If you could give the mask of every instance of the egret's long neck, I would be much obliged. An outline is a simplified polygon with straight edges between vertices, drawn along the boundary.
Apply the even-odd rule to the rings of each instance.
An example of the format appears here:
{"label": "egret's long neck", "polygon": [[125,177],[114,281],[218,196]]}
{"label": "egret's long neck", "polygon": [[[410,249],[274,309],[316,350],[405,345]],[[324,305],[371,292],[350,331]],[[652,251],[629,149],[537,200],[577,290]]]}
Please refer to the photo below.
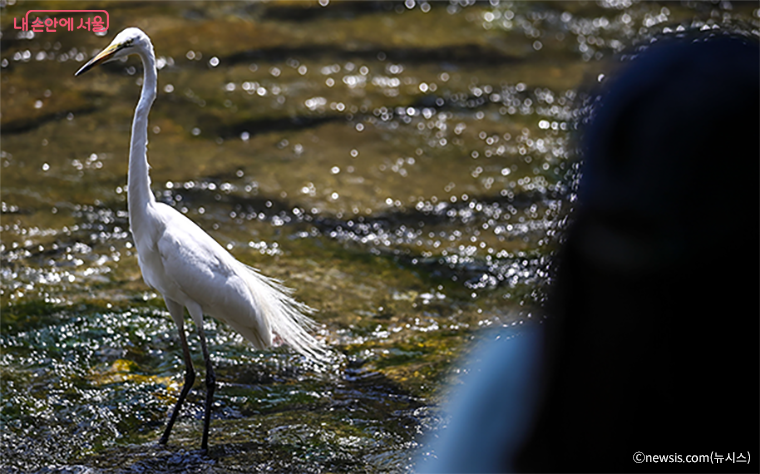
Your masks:
{"label": "egret's long neck", "polygon": [[149,165],[147,160],[148,126],[148,117],[151,107],[156,96],[157,80],[157,73],[154,53],[151,46],[148,51],[140,51],[139,55],[143,63],[144,75],[141,94],[134,116],[132,128],[128,174],[128,207],[130,218],[130,222],[133,232],[138,228],[146,215],[147,207],[155,203],[155,199],[150,189]]}

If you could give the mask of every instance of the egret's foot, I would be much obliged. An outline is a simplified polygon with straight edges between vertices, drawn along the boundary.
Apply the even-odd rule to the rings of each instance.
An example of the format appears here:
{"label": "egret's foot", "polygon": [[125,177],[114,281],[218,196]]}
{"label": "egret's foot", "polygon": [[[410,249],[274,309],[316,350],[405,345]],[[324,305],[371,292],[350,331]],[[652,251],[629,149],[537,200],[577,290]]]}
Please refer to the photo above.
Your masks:
{"label": "egret's foot", "polygon": [[209,435],[205,434],[202,439],[200,450],[200,451],[204,452],[208,452],[208,436]]}
{"label": "egret's foot", "polygon": [[208,447],[202,447],[196,452],[200,455],[207,458],[209,457],[209,451]]}

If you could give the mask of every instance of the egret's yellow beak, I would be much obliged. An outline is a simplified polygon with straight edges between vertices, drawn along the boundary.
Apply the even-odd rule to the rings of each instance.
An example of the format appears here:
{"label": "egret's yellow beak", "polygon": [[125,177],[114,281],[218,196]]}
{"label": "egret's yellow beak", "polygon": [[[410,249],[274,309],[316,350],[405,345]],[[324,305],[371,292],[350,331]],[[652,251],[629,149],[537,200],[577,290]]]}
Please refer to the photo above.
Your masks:
{"label": "egret's yellow beak", "polygon": [[78,70],[74,75],[77,76],[84,73],[92,68],[97,65],[108,60],[117,52],[125,46],[124,44],[111,44],[109,46],[94,57]]}

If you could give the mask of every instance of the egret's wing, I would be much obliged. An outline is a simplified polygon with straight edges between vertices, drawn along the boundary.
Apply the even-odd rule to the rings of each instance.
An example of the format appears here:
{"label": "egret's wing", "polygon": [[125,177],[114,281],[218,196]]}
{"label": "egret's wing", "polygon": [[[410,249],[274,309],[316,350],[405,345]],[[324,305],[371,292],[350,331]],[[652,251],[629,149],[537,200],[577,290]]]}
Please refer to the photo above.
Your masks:
{"label": "egret's wing", "polygon": [[204,313],[226,322],[261,349],[271,346],[273,331],[295,350],[315,360],[327,361],[329,351],[305,329],[315,324],[305,314],[312,312],[311,308],[297,301],[290,296],[291,291],[280,284],[238,261],[199,227],[183,215],[166,206],[172,215],[158,244],[165,271],[187,298],[201,305]]}
{"label": "egret's wing", "polygon": [[173,299],[180,302],[192,301],[200,305],[204,313],[226,322],[261,349],[271,345],[271,329],[259,302],[255,301],[248,287],[247,279],[238,269],[239,263],[229,253],[192,221],[166,205],[171,213],[167,213],[166,227],[158,242],[157,247],[163,264],[165,275],[172,287],[169,291],[180,292],[176,296],[168,295]]}

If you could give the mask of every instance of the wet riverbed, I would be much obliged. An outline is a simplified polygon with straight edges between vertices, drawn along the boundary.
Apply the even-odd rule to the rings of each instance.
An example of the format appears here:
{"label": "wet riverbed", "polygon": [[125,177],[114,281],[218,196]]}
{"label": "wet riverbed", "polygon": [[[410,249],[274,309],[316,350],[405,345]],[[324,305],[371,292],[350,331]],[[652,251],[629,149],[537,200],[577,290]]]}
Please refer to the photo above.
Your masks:
{"label": "wet riverbed", "polygon": [[[109,14],[112,29],[103,37],[83,30],[31,33],[13,29],[29,9],[64,8],[56,2],[3,2],[2,17],[0,182],[2,195],[2,323],[1,330],[2,446],[0,472],[408,472],[424,448],[424,435],[446,421],[437,406],[460,374],[455,362],[495,328],[536,323],[547,282],[547,267],[571,202],[575,168],[573,131],[588,91],[609,72],[614,54],[658,36],[691,29],[732,28],[758,36],[758,14],[755,3],[507,2],[407,2],[99,3]],[[208,459],[198,455],[205,390],[198,381],[167,448],[155,445],[181,387],[183,367],[176,331],[160,296],[143,284],[129,230],[126,207],[126,177],[130,124],[143,76],[138,59],[109,63],[77,79],[72,74],[126,26],[139,26],[152,37],[158,58],[159,90],[149,125],[151,176],[156,197],[191,217],[239,259],[294,288],[297,298],[317,309],[318,334],[337,354],[330,367],[317,367],[284,348],[257,352],[231,329],[209,318],[205,323],[218,379]],[[196,367],[204,367],[193,324],[188,327]]]}

